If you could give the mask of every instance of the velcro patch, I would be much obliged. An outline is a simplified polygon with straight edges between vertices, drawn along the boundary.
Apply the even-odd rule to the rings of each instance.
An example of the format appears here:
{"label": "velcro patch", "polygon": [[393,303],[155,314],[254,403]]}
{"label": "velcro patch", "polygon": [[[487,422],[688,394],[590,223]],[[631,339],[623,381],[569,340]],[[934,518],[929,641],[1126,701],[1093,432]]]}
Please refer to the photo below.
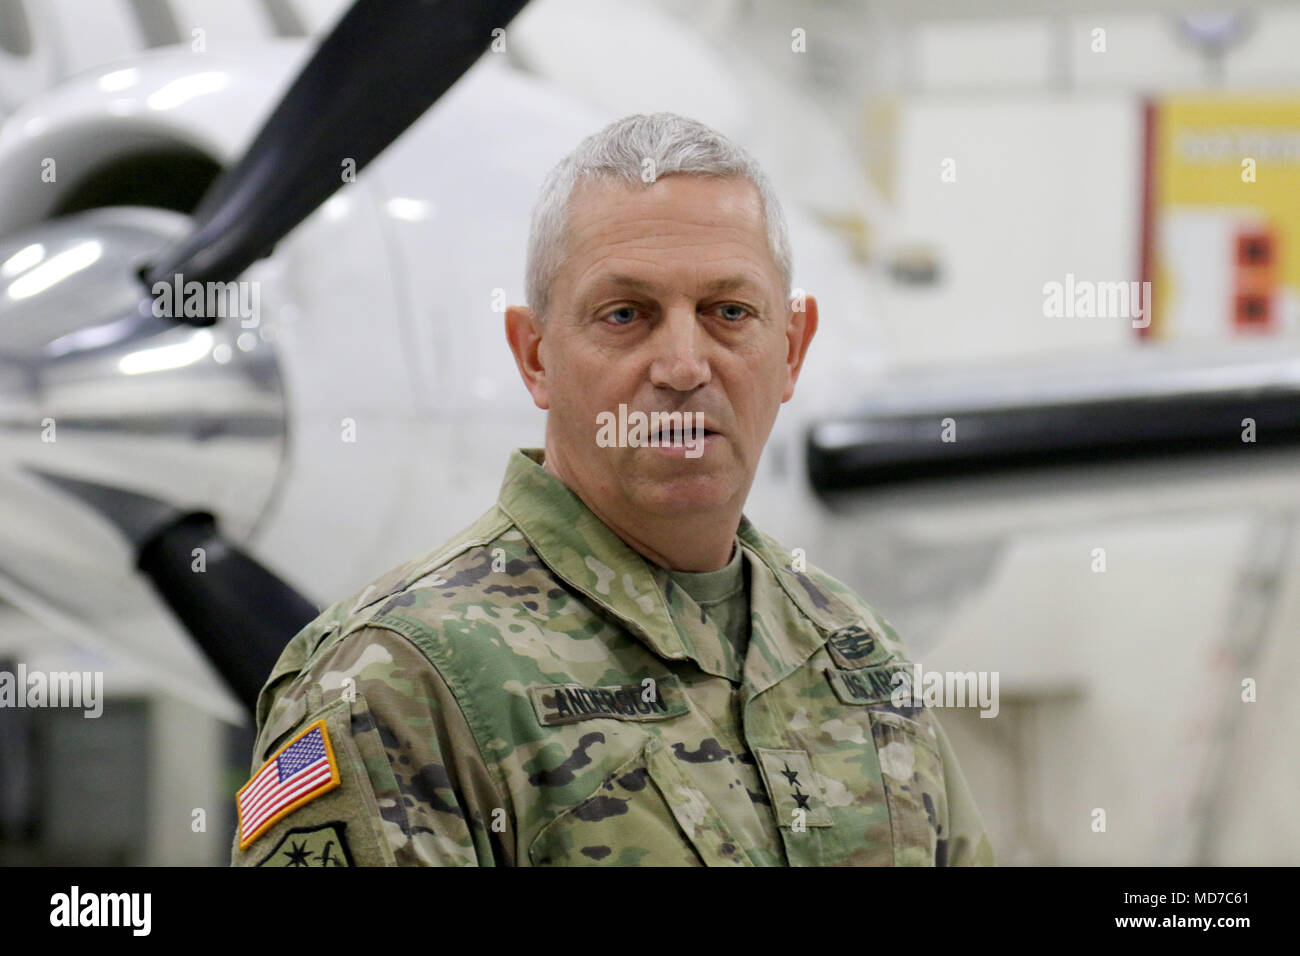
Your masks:
{"label": "velcro patch", "polygon": [[676,676],[669,675],[626,685],[586,686],[579,684],[532,685],[528,690],[538,720],[544,727],[601,718],[629,721],[650,721],[666,719],[689,713],[689,708]]}
{"label": "velcro patch", "polygon": [[281,838],[272,851],[258,863],[257,867],[353,867],[354,863],[345,837],[346,823],[342,821],[335,821],[313,827],[302,827],[291,829]]}
{"label": "velcro patch", "polygon": [[341,777],[324,720],[317,720],[278,750],[236,794],[240,847],[243,851],[279,820],[320,796],[341,785]]}
{"label": "velcro patch", "polygon": [[821,786],[814,774],[808,753],[801,750],[780,750],[755,747],[752,752],[759,758],[759,764],[780,827],[801,833],[806,827],[829,827],[834,825]]}
{"label": "velcro patch", "polygon": [[883,663],[893,655],[874,631],[859,625],[853,625],[839,629],[828,636],[827,647],[835,661],[841,667],[847,669],[856,669]]}
{"label": "velcro patch", "polygon": [[[897,691],[901,694],[910,694],[911,665],[904,663],[891,663],[847,671],[834,668],[825,668],[824,672],[834,692],[842,703],[852,705],[866,705],[891,702],[891,696]],[[896,674],[902,674],[902,678],[896,678]]]}

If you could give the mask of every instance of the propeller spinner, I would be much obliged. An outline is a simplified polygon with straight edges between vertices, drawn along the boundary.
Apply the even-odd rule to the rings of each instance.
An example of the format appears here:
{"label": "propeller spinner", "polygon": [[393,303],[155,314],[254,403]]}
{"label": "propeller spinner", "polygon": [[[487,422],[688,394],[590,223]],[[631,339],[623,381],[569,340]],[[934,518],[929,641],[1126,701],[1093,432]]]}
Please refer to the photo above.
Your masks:
{"label": "propeller spinner", "polygon": [[[289,638],[317,613],[311,603],[226,538],[248,535],[273,496],[287,428],[273,343],[250,337],[247,324],[219,309],[160,308],[152,289],[226,288],[343,184],[345,171],[360,171],[407,128],[470,67],[527,1],[358,0],[325,38],[241,158],[215,181],[191,218],[139,207],[91,210],[0,238],[0,514],[7,540],[0,575],[38,603],[80,611],[113,606],[106,566],[131,560],[181,620],[242,702],[251,710],[272,664]],[[113,540],[85,529],[85,508],[95,510],[113,530]],[[72,598],[65,593],[69,576],[85,583]]]}

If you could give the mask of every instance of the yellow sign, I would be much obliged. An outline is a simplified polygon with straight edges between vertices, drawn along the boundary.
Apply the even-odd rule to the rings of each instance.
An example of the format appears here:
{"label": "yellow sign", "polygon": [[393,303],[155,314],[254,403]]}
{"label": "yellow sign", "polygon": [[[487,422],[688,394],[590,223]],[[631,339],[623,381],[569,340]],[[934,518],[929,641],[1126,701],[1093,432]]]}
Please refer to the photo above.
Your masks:
{"label": "yellow sign", "polygon": [[1300,98],[1293,96],[1187,96],[1166,98],[1148,106],[1146,114],[1146,166],[1143,219],[1143,279],[1153,282],[1152,323],[1143,333],[1162,339],[1209,338],[1296,332],[1300,313]]}

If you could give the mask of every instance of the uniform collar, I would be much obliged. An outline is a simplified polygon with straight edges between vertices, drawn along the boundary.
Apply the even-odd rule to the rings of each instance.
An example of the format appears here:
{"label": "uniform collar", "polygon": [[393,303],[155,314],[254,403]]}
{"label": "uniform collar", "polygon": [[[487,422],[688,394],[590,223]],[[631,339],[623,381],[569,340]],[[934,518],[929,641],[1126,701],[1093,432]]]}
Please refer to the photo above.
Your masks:
{"label": "uniform collar", "polygon": [[[542,449],[516,449],[510,457],[498,502],[551,572],[616,617],[659,656],[676,661],[692,657],[664,598],[668,572],[642,557],[598,518],[575,493],[542,466]],[[843,600],[792,567],[790,555],[742,515],[737,534],[743,546],[758,560],[751,565],[751,645],[760,641],[759,654],[751,654],[745,677],[754,694],[781,679],[823,645],[828,634],[861,619]]]}

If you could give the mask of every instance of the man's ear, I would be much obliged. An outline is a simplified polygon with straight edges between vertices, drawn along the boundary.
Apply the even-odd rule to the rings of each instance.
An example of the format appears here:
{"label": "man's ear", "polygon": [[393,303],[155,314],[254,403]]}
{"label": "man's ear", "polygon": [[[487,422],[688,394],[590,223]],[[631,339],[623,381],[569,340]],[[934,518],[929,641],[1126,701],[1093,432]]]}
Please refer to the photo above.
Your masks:
{"label": "man's ear", "polygon": [[812,295],[801,294],[790,301],[790,320],[787,330],[787,364],[788,378],[782,398],[783,403],[789,400],[794,394],[795,386],[808,348],[818,327],[818,310],[816,300]]}
{"label": "man's ear", "polygon": [[506,309],[505,328],[506,336],[525,386],[529,391],[537,407],[544,410],[549,408],[549,392],[546,380],[546,373],[541,354],[541,346],[544,333],[544,325],[530,308],[522,306],[511,306]]}

